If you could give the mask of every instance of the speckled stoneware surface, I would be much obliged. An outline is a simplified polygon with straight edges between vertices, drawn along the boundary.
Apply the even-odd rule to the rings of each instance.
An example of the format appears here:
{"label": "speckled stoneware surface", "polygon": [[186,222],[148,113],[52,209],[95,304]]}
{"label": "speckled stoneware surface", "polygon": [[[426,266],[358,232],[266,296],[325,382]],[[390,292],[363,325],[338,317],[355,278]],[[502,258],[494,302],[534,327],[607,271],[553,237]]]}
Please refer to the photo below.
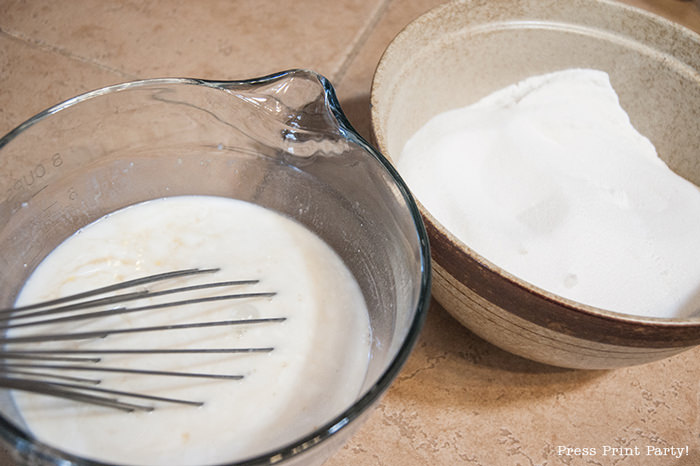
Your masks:
{"label": "speckled stoneware surface", "polygon": [[[574,67],[586,67],[606,70],[635,127],[653,141],[661,157],[679,174],[700,185],[700,36],[662,18],[619,3],[590,0],[564,2],[541,0],[484,1],[458,1],[435,8],[406,27],[387,48],[375,73],[372,91],[372,125],[379,149],[390,158],[399,155],[406,140],[432,116],[446,110],[470,104],[486,94],[533,75]],[[513,353],[544,363],[567,367],[596,369],[633,365],[664,358],[700,344],[700,317],[687,320],[640,319],[577,304],[541,290],[497,268],[447,231],[423,208],[432,247],[434,271],[433,296],[459,321],[485,339]]]}

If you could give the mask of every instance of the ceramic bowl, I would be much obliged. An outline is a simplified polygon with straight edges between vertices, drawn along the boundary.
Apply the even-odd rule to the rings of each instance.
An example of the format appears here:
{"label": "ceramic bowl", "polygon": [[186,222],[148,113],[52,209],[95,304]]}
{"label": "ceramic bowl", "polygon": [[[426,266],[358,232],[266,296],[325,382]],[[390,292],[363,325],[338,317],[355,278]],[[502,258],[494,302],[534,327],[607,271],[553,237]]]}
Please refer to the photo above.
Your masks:
{"label": "ceramic bowl", "polygon": [[[649,13],[616,2],[593,0],[563,2],[544,0],[507,0],[496,2],[469,0],[444,4],[423,15],[398,34],[382,56],[374,77],[371,99],[373,132],[380,151],[395,162],[408,138],[430,118],[446,110],[463,107],[492,92],[530,76],[571,68],[593,68],[606,71],[635,127],[655,144],[658,152],[674,171],[700,186],[700,37],[691,31]],[[433,296],[458,320],[481,337],[513,353],[548,364],[576,368],[610,368],[643,363],[664,358],[700,344],[700,318],[681,319],[641,318],[583,305],[546,292],[514,276],[480,256],[443,227],[428,210],[421,206],[431,242],[434,275]]]}

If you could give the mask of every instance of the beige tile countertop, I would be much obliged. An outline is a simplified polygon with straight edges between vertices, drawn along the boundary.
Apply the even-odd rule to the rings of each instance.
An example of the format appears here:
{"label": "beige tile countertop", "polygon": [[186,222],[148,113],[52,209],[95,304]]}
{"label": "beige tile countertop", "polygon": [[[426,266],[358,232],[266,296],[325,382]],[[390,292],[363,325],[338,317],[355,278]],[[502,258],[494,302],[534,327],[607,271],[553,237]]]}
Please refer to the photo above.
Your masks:
{"label": "beige tile countertop", "polygon": [[[576,371],[548,367],[513,356],[479,339],[455,321],[435,303],[414,352],[377,409],[346,446],[327,462],[327,466],[432,465],[539,466],[570,465],[651,465],[700,466],[700,348],[653,364],[610,371]],[[0,0],[0,135],[41,110],[84,91],[134,79],[171,76],[222,79],[245,79],[291,68],[310,68],[324,75],[334,84],[350,122],[369,139],[369,94],[372,75],[382,52],[394,35],[409,22],[441,1],[437,0],[196,0],[75,0],[60,2],[45,0]],[[700,0],[624,0],[700,31]],[[7,454],[0,449],[0,465],[13,466]]]}

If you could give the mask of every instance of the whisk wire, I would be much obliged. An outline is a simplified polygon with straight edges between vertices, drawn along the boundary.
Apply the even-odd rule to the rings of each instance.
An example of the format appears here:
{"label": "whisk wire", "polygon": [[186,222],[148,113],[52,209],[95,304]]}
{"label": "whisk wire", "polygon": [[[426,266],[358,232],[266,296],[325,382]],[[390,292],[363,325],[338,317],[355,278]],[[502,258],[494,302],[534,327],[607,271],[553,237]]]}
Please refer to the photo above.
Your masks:
{"label": "whisk wire", "polygon": [[243,378],[243,375],[216,374],[189,372],[132,369],[128,368],[112,367],[89,365],[49,364],[34,363],[30,364],[16,363],[5,363],[4,368],[37,369],[54,369],[80,371],[91,371],[120,373],[144,375],[169,376],[217,379],[239,380]]}
{"label": "whisk wire", "polygon": [[0,310],[0,315],[10,314],[27,310],[40,308],[79,300],[85,298],[132,287],[169,279],[186,276],[201,274],[219,272],[220,268],[210,268],[206,269],[200,268],[193,268],[156,274],[135,279],[129,280],[83,292],[78,293],[55,299],[17,307],[4,309]]}
{"label": "whisk wire", "polygon": [[[124,307],[101,311],[80,314],[63,317],[42,320],[10,325],[0,326],[0,330],[15,328],[84,320],[131,313],[140,312],[171,307],[188,305],[227,300],[252,298],[271,297],[276,293],[270,292],[259,292],[257,293],[243,293],[227,295],[196,298],[155,304],[129,308]],[[46,313],[53,313],[53,310],[46,311]]]}
{"label": "whisk wire", "polygon": [[[8,348],[8,345],[77,340],[101,339],[111,335],[180,330],[225,326],[258,325],[283,322],[287,317],[264,317],[122,328],[111,328],[78,332],[7,335],[0,339],[0,388],[25,391],[127,411],[151,411],[153,406],[124,401],[119,397],[197,406],[202,406],[202,402],[96,387],[102,380],[65,374],[75,372],[119,373],[123,374],[213,379],[220,380],[242,380],[243,374],[227,374],[114,367],[101,365],[102,355],[121,354],[126,355],[169,354],[219,354],[268,353],[274,350],[272,346],[215,348],[144,348],[64,349]],[[190,298],[131,307],[120,307],[86,312],[82,311],[104,306],[111,306],[134,300],[229,286],[256,285],[260,280],[242,280],[211,282],[154,291],[149,289],[98,297],[102,295],[170,279],[217,272],[218,268],[193,268],[151,275],[60,298],[19,307],[0,310],[0,322],[6,323],[0,330],[79,321],[186,305],[198,305],[220,301],[274,297],[275,292],[249,292]],[[71,314],[58,317],[42,318],[61,314]],[[37,319],[23,323],[16,320],[33,319]]]}
{"label": "whisk wire", "polygon": [[130,328],[116,329],[108,329],[82,332],[33,335],[0,338],[0,344],[19,343],[26,343],[52,341],[77,340],[95,338],[103,338],[110,335],[119,334],[150,332],[168,330],[176,330],[200,328],[267,323],[282,322],[287,319],[284,317],[277,317],[273,318],[243,319],[220,321],[189,323]]}
{"label": "whisk wire", "polygon": [[[31,312],[26,312],[38,308],[24,309],[24,313],[8,315],[0,318],[0,321],[5,321],[32,318],[48,315],[63,313],[74,312],[78,310],[91,308],[145,298],[151,298],[168,294],[181,293],[218,287],[254,284],[260,280],[236,280],[195,285],[184,287],[158,291],[154,291],[146,290],[101,298],[53,307],[39,311]],[[227,299],[237,299],[260,296],[271,296],[275,293],[240,293],[242,294],[213,297],[209,297],[213,301]],[[160,307],[178,306],[207,301],[185,300],[161,303]],[[143,307],[139,309],[150,309]]]}
{"label": "whisk wire", "polygon": [[70,399],[121,409],[129,412],[137,410],[146,411],[153,411],[153,406],[134,404],[117,399],[93,395],[85,392],[95,392],[139,399],[195,406],[203,406],[203,402],[150,395],[91,386],[59,382],[40,382],[32,380],[0,376],[0,386]]}

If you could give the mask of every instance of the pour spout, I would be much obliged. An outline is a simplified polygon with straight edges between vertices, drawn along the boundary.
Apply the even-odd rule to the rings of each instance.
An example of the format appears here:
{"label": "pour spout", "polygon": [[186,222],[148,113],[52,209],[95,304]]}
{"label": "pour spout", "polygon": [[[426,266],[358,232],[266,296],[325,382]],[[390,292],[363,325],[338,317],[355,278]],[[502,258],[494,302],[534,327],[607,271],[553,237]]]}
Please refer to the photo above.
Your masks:
{"label": "pour spout", "polygon": [[271,121],[278,123],[277,134],[282,140],[285,151],[295,157],[307,158],[322,155],[328,156],[342,154],[348,150],[349,139],[354,140],[359,137],[352,128],[339,105],[334,88],[328,79],[314,71],[303,69],[294,69],[252,79],[239,81],[201,81],[202,84],[219,88],[229,93],[240,102],[254,109],[257,115],[263,115]]}

